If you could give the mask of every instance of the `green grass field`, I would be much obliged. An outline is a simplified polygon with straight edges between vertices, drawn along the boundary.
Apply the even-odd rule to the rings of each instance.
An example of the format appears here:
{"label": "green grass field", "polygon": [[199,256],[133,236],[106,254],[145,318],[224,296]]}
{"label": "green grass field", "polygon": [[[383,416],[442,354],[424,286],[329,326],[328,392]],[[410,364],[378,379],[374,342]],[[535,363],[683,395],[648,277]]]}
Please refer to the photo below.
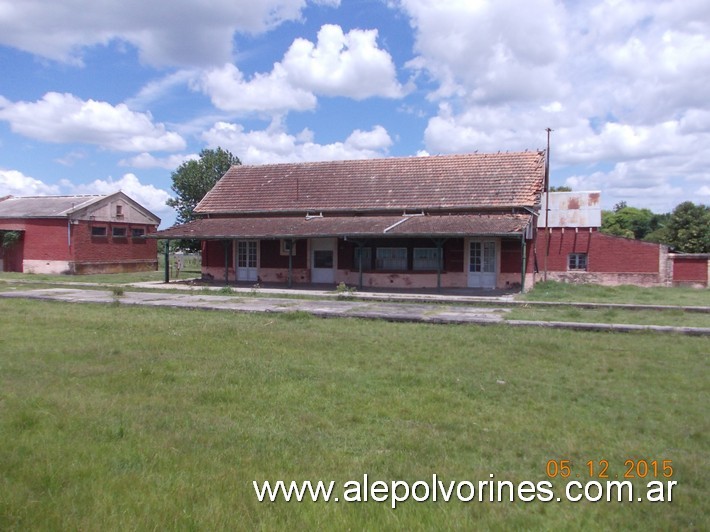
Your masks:
{"label": "green grass field", "polygon": [[537,283],[532,291],[520,296],[519,300],[537,301],[582,302],[661,305],[684,306],[710,306],[710,289],[702,289],[687,287],[653,287],[647,288],[628,285],[616,286],[605,286],[589,284],[572,284],[549,281]]}
{"label": "green grass field", "polygon": [[[0,300],[0,530],[79,530],[423,529],[599,529],[702,530],[708,527],[707,494],[710,489],[710,442],[708,438],[708,339],[651,334],[613,334],[471,326],[414,325],[349,319],[322,320],[302,314],[259,315]],[[624,460],[672,460],[674,482],[673,503],[561,502],[403,502],[393,511],[388,503],[258,502],[251,481],[356,480],[429,480],[433,474],[446,481],[482,480],[543,481],[548,460],[568,460],[586,482],[586,461],[609,460],[609,475],[624,475]],[[553,486],[561,492],[565,482],[556,478]],[[633,481],[638,490],[651,478]]]}

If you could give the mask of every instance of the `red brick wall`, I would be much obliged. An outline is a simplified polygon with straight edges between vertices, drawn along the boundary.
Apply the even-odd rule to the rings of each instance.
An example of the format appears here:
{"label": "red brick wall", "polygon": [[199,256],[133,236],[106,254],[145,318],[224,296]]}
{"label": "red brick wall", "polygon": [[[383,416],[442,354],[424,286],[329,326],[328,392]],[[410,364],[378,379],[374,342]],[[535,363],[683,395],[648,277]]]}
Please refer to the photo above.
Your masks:
{"label": "red brick wall", "polygon": [[[559,229],[553,229],[550,235],[547,262],[548,271],[567,271],[568,265],[568,254],[573,253],[586,253],[588,257],[587,271],[602,273],[659,273],[659,263],[660,245],[652,243],[608,235],[595,231],[590,233],[588,229],[581,229],[577,231],[568,228],[563,231]],[[538,263],[541,271],[543,269],[545,246],[545,238],[544,229],[540,229],[538,236]]]}
{"label": "red brick wall", "polygon": [[67,219],[17,219],[0,221],[0,228],[10,230],[23,230],[23,260],[83,262],[96,262],[115,263],[125,261],[155,261],[157,253],[157,241],[152,239],[131,238],[131,228],[143,228],[146,234],[153,233],[156,229],[150,225],[113,224],[126,228],[127,237],[120,239],[111,237],[111,224],[104,224],[107,228],[107,237],[92,238],[89,222],[85,220],[71,226],[71,244],[70,246]]}
{"label": "red brick wall", "polygon": [[[108,236],[102,237],[91,237],[91,225],[84,221],[72,226],[72,240],[73,260],[80,262],[117,262],[135,260],[156,260],[157,254],[157,239],[131,238],[131,229],[136,228],[144,229],[146,235],[155,232],[154,227],[149,225],[127,224],[116,223],[110,224],[98,223],[94,224],[106,227]],[[121,238],[112,236],[112,230],[113,226],[125,228],[127,237]]]}
{"label": "red brick wall", "polygon": [[202,267],[220,267],[224,268],[225,262],[225,242],[227,243],[228,247],[227,253],[228,255],[228,267],[233,267],[233,254],[231,241],[214,241],[211,240],[203,242],[202,253]]}
{"label": "red brick wall", "polygon": [[681,255],[675,255],[673,263],[673,281],[680,283],[701,283],[707,285],[708,277],[708,258],[702,257],[685,257]]}
{"label": "red brick wall", "polygon": [[[260,243],[260,266],[267,268],[288,268],[289,259],[288,255],[281,255],[281,240],[262,240]],[[307,262],[308,244],[306,239],[295,240],[295,252],[292,257],[292,268],[307,268]]]}
{"label": "red brick wall", "polygon": [[[16,220],[17,228],[25,230],[23,255],[25,260],[50,260],[68,261],[73,259],[68,242],[67,219],[30,219],[28,220]],[[3,220],[2,227],[10,227],[13,221]]]}

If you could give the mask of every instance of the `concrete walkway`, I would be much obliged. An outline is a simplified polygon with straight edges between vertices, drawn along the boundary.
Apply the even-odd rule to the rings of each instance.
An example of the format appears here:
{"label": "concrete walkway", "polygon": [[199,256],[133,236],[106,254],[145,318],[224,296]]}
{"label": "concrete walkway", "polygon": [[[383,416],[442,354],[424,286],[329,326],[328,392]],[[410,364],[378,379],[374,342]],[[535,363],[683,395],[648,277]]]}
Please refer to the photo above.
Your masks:
{"label": "concrete walkway", "polygon": [[346,317],[427,323],[504,324],[510,326],[530,326],[592,331],[613,331],[617,332],[648,331],[710,337],[710,328],[640,325],[504,320],[509,308],[492,306],[478,307],[472,304],[449,304],[442,302],[415,302],[366,301],[346,297],[317,299],[266,297],[239,297],[238,292],[233,295],[205,294],[194,291],[172,292],[142,292],[126,291],[118,297],[111,291],[63,287],[59,288],[16,290],[0,292],[0,297],[37,299],[79,303],[90,303],[131,305],[257,313],[305,312],[318,317]]}

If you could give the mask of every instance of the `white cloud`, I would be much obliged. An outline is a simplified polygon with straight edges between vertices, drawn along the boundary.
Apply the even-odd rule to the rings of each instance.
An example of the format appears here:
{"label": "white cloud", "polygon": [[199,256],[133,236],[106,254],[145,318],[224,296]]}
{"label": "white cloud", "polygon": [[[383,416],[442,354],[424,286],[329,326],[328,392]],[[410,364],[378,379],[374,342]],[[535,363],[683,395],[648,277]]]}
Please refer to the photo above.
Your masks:
{"label": "white cloud", "polygon": [[139,168],[143,169],[154,168],[161,168],[169,170],[175,170],[183,163],[189,160],[198,160],[199,156],[196,154],[181,155],[177,154],[166,157],[156,157],[146,152],[144,152],[136,156],[119,161],[120,166]]}
{"label": "white cloud", "polygon": [[397,80],[395,65],[389,53],[379,48],[377,44],[378,31],[354,29],[345,34],[340,26],[329,24],[321,27],[315,44],[303,38],[296,39],[286,53],[281,63],[291,83],[296,86],[325,96],[344,96],[359,100],[375,96],[398,98],[403,96],[404,90]]}
{"label": "white cloud", "polygon": [[222,68],[210,70],[204,74],[199,84],[200,88],[209,95],[214,105],[220,109],[244,114],[251,113],[282,113],[290,110],[301,111],[313,109],[316,105],[316,97],[311,93],[302,89],[296,88],[289,84],[282,66],[277,63],[270,74],[256,74],[251,80],[246,81],[242,73],[232,64],[226,64]]}
{"label": "white cloud", "polygon": [[72,95],[49,92],[42,99],[35,102],[4,102],[0,108],[0,119],[8,121],[13,132],[41,141],[57,143],[82,143],[98,145],[112,150],[125,151],[171,151],[183,149],[186,145],[184,139],[176,133],[167,131],[163,124],[154,124],[150,114],[131,111],[125,104],[112,105],[106,102],[91,100],[84,101]]}
{"label": "white cloud", "polygon": [[124,103],[132,109],[146,109],[148,105],[160,100],[170,93],[175,88],[187,84],[193,81],[197,78],[199,70],[179,70],[159,79],[151,81],[143,87],[134,97],[127,99]]}
{"label": "white cloud", "polygon": [[[575,188],[602,188],[605,201],[627,201],[666,210],[710,183],[710,102],[705,95],[710,84],[710,3],[700,0],[679,3],[667,0],[557,2],[553,0],[534,0],[522,3],[511,0],[452,0],[444,3],[425,0],[400,0],[397,4],[408,17],[414,30],[416,57],[408,64],[420,77],[426,76],[433,84],[428,98],[440,102],[437,115],[430,118],[425,133],[426,150],[433,153],[530,149],[545,147],[545,128],[552,127],[552,165],[558,169],[568,167],[568,183]],[[588,174],[579,167],[587,164]]]}
{"label": "white cloud", "polygon": [[427,0],[400,0],[401,7],[410,17],[415,32],[417,57],[409,64],[413,69],[425,71],[439,86],[432,97],[466,96],[482,103],[549,97],[552,91],[559,92],[565,87],[555,69],[555,65],[566,52],[566,45],[563,37],[564,9],[552,0],[532,0],[525,2],[514,0],[454,0],[447,2],[434,2]]}
{"label": "white cloud", "polygon": [[242,125],[223,122],[216,123],[202,138],[212,147],[220,146],[234,153],[238,153],[242,162],[246,164],[257,164],[333,160],[360,159],[385,156],[392,142],[386,130],[381,126],[376,126],[370,131],[355,130],[344,142],[335,142],[328,144],[318,144],[313,141],[312,133],[306,130],[295,136],[285,132],[281,123],[276,120],[267,130],[245,131]]}
{"label": "white cloud", "polygon": [[[105,45],[115,40],[131,43],[138,48],[142,60],[153,65],[185,65],[202,66],[222,64],[230,60],[232,52],[232,40],[235,32],[260,33],[275,27],[286,21],[299,20],[307,0],[212,0],[208,2],[197,0],[173,0],[169,2],[146,2],[142,0],[124,0],[120,2],[99,2],[92,0],[0,0],[0,43],[54,60],[81,63],[82,51],[86,46]],[[337,6],[338,2],[333,0],[319,0],[320,4]]]}
{"label": "white cloud", "polygon": [[85,194],[111,194],[120,190],[153,212],[158,213],[171,213],[172,209],[164,203],[171,197],[168,192],[149,184],[142,184],[135,174],[127,173],[117,180],[110,177],[106,179],[97,179],[89,183],[77,184],[64,179],[57,184],[48,184],[40,180],[25,175],[20,171],[0,169],[0,197],[8,195],[19,196],[31,196]]}
{"label": "white cloud", "polygon": [[25,175],[21,172],[14,170],[10,170],[0,169],[0,197],[9,195],[18,196],[54,195],[59,194],[59,187],[55,185],[49,185],[37,179]]}
{"label": "white cloud", "polygon": [[208,70],[192,85],[209,96],[212,102],[218,109],[243,115],[264,113],[274,115],[295,111],[314,110],[317,104],[316,95],[349,97],[358,100],[376,96],[392,98],[401,98],[406,92],[397,80],[394,62],[388,53],[377,46],[377,30],[353,30],[345,34],[339,25],[324,25],[319,31],[317,45],[300,38],[295,40],[280,62],[275,63],[271,72],[254,74],[249,80],[234,64],[227,63],[221,67]]}
{"label": "white cloud", "polygon": [[136,175],[131,173],[127,173],[117,180],[110,177],[104,180],[98,179],[86,184],[74,184],[65,180],[61,182],[62,188],[71,194],[110,194],[120,190],[145,207],[149,210],[157,214],[161,212],[172,212],[172,209],[165,204],[171,195],[166,191],[149,184],[142,184]]}

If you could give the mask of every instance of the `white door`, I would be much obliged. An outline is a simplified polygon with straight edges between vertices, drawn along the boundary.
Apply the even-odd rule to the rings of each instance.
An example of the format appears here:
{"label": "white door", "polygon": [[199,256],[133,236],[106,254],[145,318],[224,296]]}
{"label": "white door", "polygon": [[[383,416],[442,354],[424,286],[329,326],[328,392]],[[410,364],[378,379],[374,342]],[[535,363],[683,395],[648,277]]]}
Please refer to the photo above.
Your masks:
{"label": "white door", "polygon": [[257,281],[257,241],[237,241],[237,281]]}
{"label": "white door", "polygon": [[335,253],[336,239],[328,238],[324,239],[315,239],[311,240],[311,283],[326,283],[330,284],[334,283],[335,275]]}
{"label": "white door", "polygon": [[468,285],[469,287],[484,288],[491,289],[496,287],[496,273],[497,269],[496,264],[497,252],[495,240],[472,240],[470,243]]}

